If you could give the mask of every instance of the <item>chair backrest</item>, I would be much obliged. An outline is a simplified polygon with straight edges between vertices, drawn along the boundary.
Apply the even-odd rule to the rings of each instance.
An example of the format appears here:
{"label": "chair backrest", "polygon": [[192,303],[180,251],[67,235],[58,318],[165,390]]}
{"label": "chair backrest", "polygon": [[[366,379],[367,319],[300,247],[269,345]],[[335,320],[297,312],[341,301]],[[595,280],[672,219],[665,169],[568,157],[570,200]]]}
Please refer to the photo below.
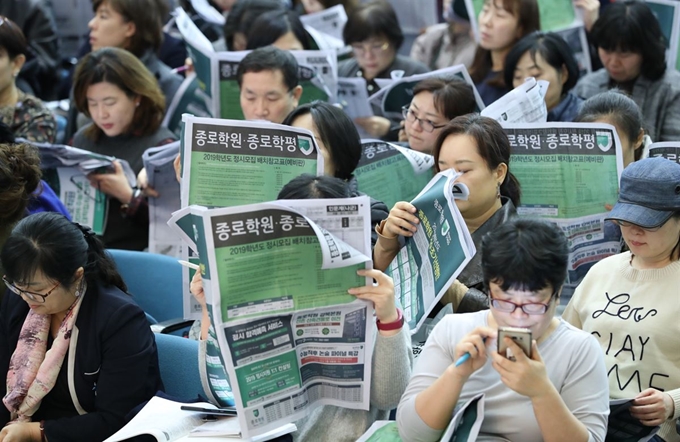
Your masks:
{"label": "chair backrest", "polygon": [[163,255],[136,251],[109,249],[108,251],[115,261],[119,272],[128,286],[128,290],[140,307],[155,320],[159,322],[183,317],[183,292],[182,267],[175,258]]}
{"label": "chair backrest", "polygon": [[167,394],[179,400],[195,400],[199,394],[205,396],[201,383],[198,363],[199,341],[166,334],[154,333],[158,352],[160,374]]}

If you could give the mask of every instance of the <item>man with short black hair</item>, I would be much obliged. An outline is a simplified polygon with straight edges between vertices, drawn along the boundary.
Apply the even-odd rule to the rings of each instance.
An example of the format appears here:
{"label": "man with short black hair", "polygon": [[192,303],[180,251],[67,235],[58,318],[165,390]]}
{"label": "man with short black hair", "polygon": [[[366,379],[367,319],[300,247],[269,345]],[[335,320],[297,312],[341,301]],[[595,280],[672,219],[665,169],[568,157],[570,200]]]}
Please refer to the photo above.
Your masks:
{"label": "man with short black hair", "polygon": [[271,46],[255,49],[244,58],[239,65],[237,75],[240,92],[240,104],[246,120],[265,120],[275,123],[282,123],[286,116],[297,107],[302,93],[302,88],[298,83],[298,63],[291,53]]}

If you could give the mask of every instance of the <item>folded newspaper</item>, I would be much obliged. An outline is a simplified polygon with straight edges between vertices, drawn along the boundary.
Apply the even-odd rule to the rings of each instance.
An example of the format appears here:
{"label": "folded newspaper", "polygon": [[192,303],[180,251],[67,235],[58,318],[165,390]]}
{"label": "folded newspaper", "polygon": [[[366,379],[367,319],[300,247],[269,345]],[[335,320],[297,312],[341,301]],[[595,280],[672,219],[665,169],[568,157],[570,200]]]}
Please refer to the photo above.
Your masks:
{"label": "folded newspaper", "polygon": [[416,207],[419,223],[415,235],[406,239],[406,244],[399,252],[388,269],[394,281],[395,293],[404,310],[404,319],[409,325],[412,334],[416,334],[445,292],[476,253],[475,246],[465,223],[455,203],[454,199],[467,199],[468,189],[464,184],[455,183],[460,174],[451,169],[435,176],[411,203]]}
{"label": "folded newspaper", "polygon": [[645,442],[651,440],[661,427],[658,426],[646,426],[641,423],[640,420],[633,417],[630,412],[630,407],[633,405],[634,399],[618,399],[616,400],[610,400],[610,412],[608,420],[607,433],[605,440],[607,442]]}
{"label": "folded newspaper", "polygon": [[[456,409],[454,415],[439,441],[442,442],[472,442],[476,441],[479,434],[484,417],[484,394],[479,394],[461,406]],[[357,442],[401,442],[396,421],[376,421]]]}
{"label": "folded newspaper", "polygon": [[498,120],[501,124],[514,123],[537,123],[546,122],[547,118],[547,110],[544,98],[548,87],[548,82],[529,77],[522,84],[494,102],[481,111],[481,115]]}
{"label": "folded newspaper", "polygon": [[148,179],[148,183],[160,196],[148,198],[149,210],[149,252],[181,257],[180,247],[182,243],[179,236],[166,224],[174,212],[180,209],[180,186],[176,178],[173,162],[179,153],[180,141],[161,146],[147,149],[142,156]]}
{"label": "folded newspaper", "polygon": [[172,442],[189,437],[214,436],[216,433],[233,441],[263,442],[296,431],[296,426],[292,424],[284,425],[258,437],[250,438],[243,437],[237,418],[222,418],[213,422],[204,421],[205,413],[193,411],[181,410],[182,405],[189,405],[209,409],[217,409],[213,405],[206,403],[197,403],[185,404],[154,396],[130,422],[103,442],[121,442],[137,436],[148,435],[153,437],[159,442]]}
{"label": "folded newspaper", "polygon": [[370,267],[370,199],[364,196],[350,199],[282,201],[218,209],[190,206],[175,213],[171,221],[186,243],[198,252],[205,291],[216,339],[234,394],[242,432],[249,437],[257,436],[308,415],[314,407],[327,404],[365,410],[369,408],[372,353],[376,331],[372,305],[347,294],[348,288],[366,285],[367,278],[357,276],[357,270]]}
{"label": "folded newspaper", "polygon": [[[136,184],[136,176],[126,160],[118,160],[114,157],[102,155],[69,146],[45,143],[29,143],[38,147],[44,179],[59,197],[70,213],[73,221],[91,227],[95,233],[100,234],[104,232],[108,206],[108,199],[106,195],[96,188],[92,187],[87,175],[91,173],[108,173],[113,171],[112,163],[116,160],[120,162],[127,180],[132,187]],[[29,142],[20,138],[17,142]]]}

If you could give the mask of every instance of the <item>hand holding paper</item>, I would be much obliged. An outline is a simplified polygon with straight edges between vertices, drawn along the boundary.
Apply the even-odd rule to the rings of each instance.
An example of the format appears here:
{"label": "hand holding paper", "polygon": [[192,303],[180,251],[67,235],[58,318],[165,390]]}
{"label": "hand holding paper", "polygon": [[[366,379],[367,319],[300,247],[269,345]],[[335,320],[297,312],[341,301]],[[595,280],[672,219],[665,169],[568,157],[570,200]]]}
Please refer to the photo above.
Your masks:
{"label": "hand holding paper", "polygon": [[393,279],[381,272],[381,271],[373,269],[374,270],[360,270],[356,273],[361,276],[372,278],[377,281],[377,284],[369,284],[363,287],[351,288],[347,292],[361,299],[373,302],[376,314],[377,320],[386,324],[394,322],[398,319],[395,302]]}

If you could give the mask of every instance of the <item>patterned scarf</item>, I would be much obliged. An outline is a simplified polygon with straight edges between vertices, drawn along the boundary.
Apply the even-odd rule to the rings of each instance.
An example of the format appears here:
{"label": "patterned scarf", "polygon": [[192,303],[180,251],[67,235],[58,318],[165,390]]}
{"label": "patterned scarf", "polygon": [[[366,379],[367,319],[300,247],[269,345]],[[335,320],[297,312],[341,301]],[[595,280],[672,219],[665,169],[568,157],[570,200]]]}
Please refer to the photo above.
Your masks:
{"label": "patterned scarf", "polygon": [[55,384],[69,346],[72,331],[86,288],[85,280],[76,293],[77,298],[70,307],[60,326],[51,348],[47,350],[48,335],[50,331],[51,315],[40,314],[30,310],[25,320],[20,333],[16,349],[12,355],[7,376],[7,392],[2,401],[10,412],[12,420],[16,422],[28,422],[39,407],[43,398],[51,391]]}

